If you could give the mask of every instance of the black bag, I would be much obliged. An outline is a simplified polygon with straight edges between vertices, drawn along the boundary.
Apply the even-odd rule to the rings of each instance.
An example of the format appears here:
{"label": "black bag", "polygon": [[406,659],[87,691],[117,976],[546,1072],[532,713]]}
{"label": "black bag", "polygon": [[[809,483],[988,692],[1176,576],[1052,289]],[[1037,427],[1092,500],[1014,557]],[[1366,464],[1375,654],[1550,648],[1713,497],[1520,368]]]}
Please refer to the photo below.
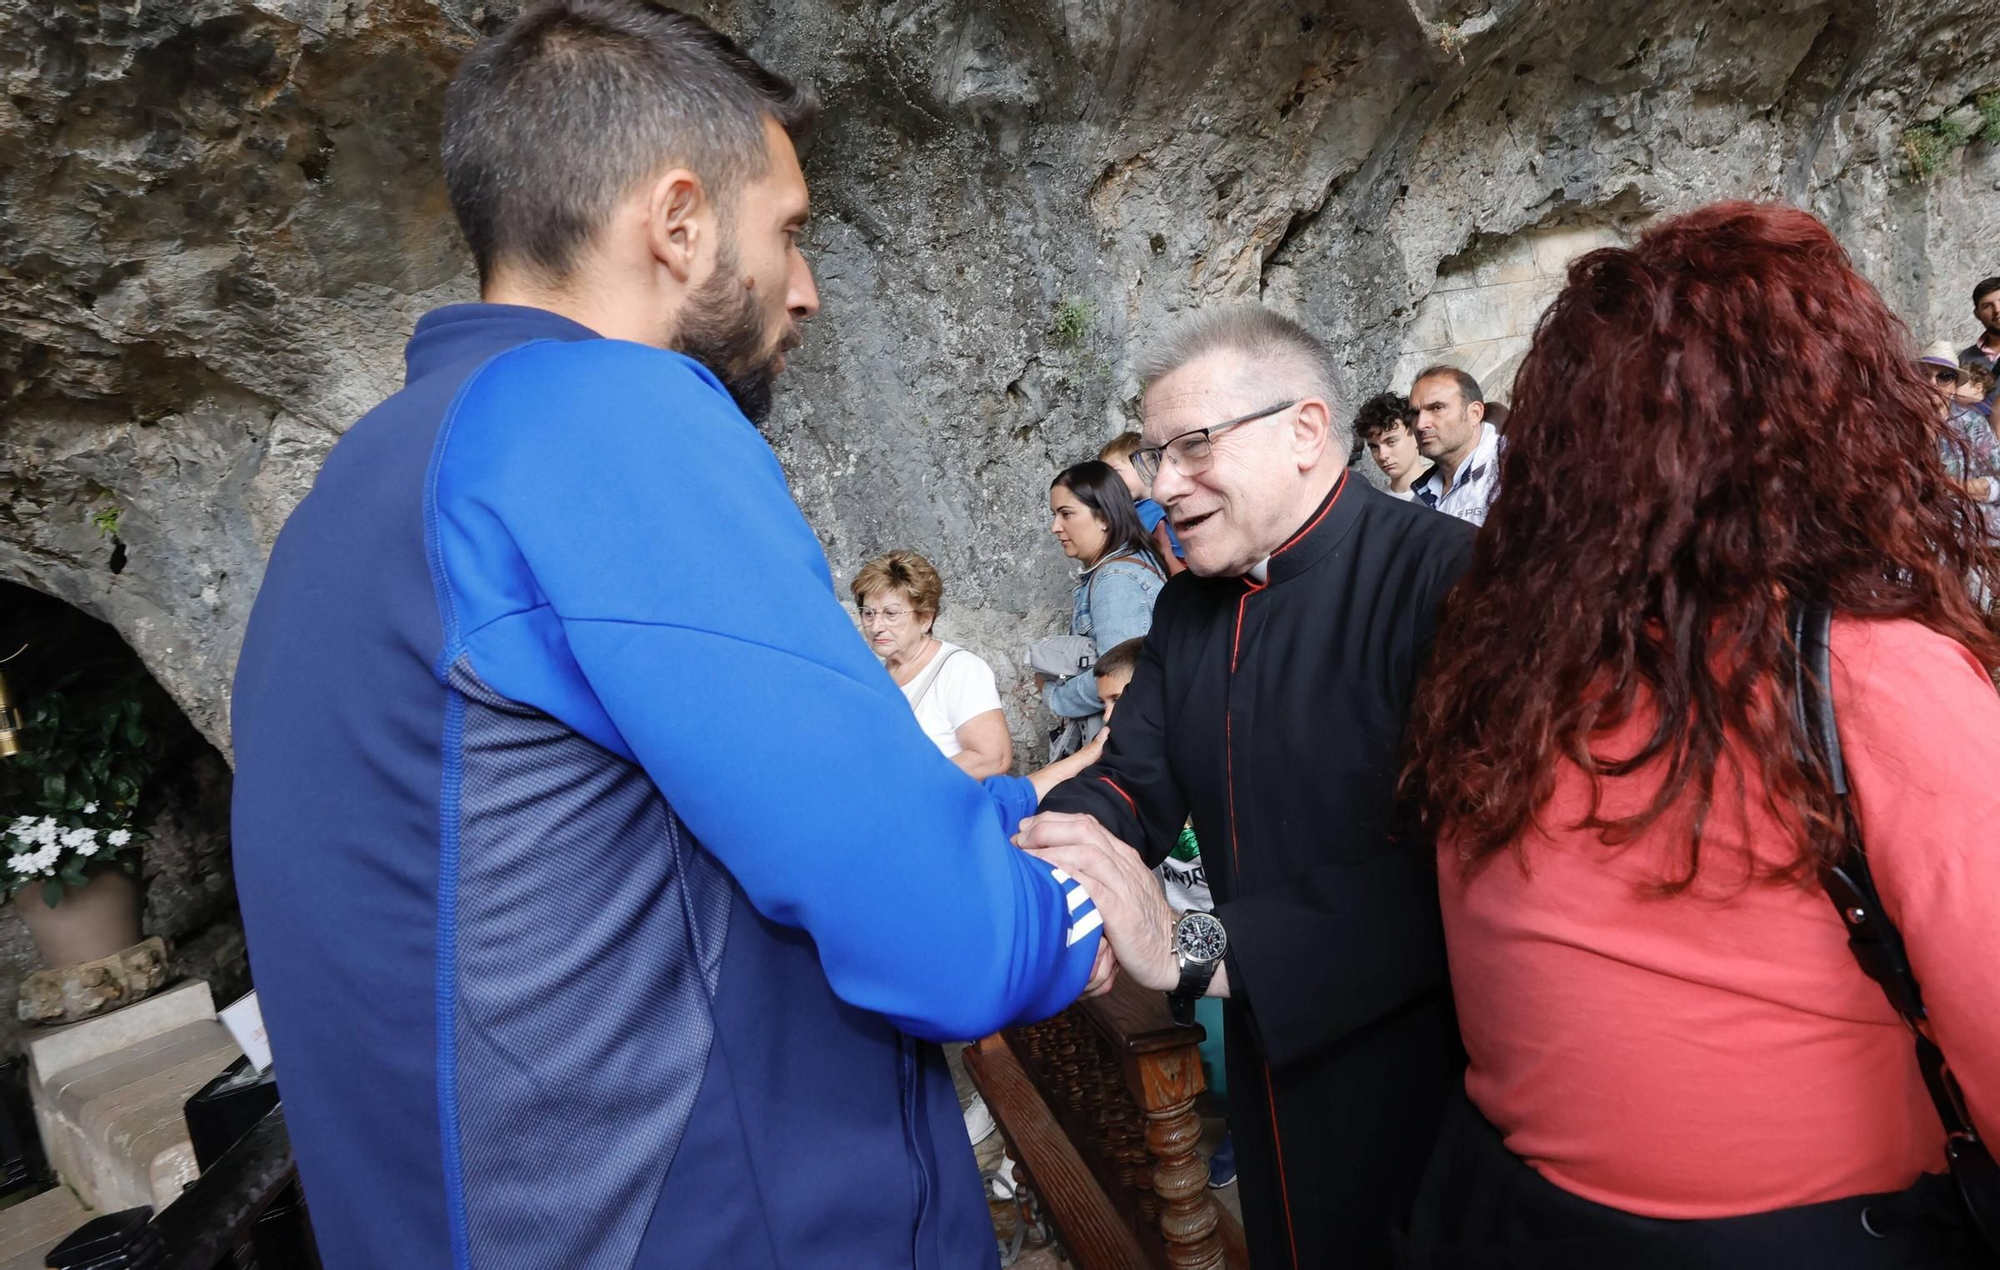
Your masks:
{"label": "black bag", "polygon": [[1829,643],[1831,609],[1821,602],[1797,606],[1791,618],[1798,657],[1795,669],[1796,717],[1800,732],[1827,770],[1840,802],[1845,849],[1837,864],[1820,869],[1820,878],[1847,931],[1849,946],[1861,968],[1881,989],[1912,1031],[1920,1070],[1947,1135],[1946,1152],[1950,1170],[1974,1226],[1989,1247],[2000,1253],[2000,1167],[1972,1125],[1959,1088],[1939,1048],[1920,1027],[1927,1013],[1899,931],[1881,904],[1869,870],[1858,822],[1853,814],[1831,694]]}

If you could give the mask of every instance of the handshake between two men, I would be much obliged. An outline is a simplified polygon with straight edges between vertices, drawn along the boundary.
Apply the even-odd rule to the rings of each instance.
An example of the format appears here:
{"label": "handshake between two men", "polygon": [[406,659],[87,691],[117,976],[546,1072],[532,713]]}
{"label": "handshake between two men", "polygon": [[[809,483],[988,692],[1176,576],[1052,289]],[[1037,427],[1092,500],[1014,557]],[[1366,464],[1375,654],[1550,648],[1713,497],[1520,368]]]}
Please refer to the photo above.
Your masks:
{"label": "handshake between two men", "polygon": [[1083,996],[1098,996],[1110,990],[1121,971],[1145,988],[1182,996],[1184,973],[1209,975],[1205,995],[1228,996],[1227,971],[1220,965],[1221,948],[1211,957],[1197,955],[1211,950],[1194,944],[1199,933],[1190,926],[1185,940],[1176,937],[1181,920],[1170,906],[1160,876],[1147,866],[1137,851],[1089,815],[1049,812],[1024,820],[1013,842],[1031,855],[1077,879],[1092,898],[1103,921],[1104,934]]}

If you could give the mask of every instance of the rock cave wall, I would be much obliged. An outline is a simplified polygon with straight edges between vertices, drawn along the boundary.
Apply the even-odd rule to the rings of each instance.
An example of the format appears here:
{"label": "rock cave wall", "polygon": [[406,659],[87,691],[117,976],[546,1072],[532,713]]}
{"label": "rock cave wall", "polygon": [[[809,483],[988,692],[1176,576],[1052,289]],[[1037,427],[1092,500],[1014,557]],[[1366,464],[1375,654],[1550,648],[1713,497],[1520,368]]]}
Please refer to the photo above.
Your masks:
{"label": "rock cave wall", "polygon": [[[1066,619],[1067,568],[1043,532],[1046,479],[1135,420],[1131,350],[1176,314],[1203,304],[1258,298],[1303,316],[1338,348],[1349,394],[1399,386],[1420,362],[1459,357],[1503,392],[1538,313],[1575,251],[1629,235],[1650,218],[1722,197],[1784,198],[1824,217],[1923,339],[1968,337],[1970,283],[2000,268],[2000,148],[1975,139],[1919,173],[1905,136],[1945,118],[1977,128],[1977,99],[2000,88],[2000,24],[1976,1],[1313,0],[719,0],[694,6],[777,68],[816,84],[827,111],[806,163],[817,207],[809,242],[825,306],[786,377],[770,436],[843,582],[871,553],[908,545],[934,558],[949,584],[941,632],[988,656],[1006,682],[1026,640]],[[0,573],[112,622],[224,754],[233,657],[272,537],[342,429],[400,382],[402,340],[424,309],[475,294],[435,167],[441,91],[462,49],[516,8],[504,0],[0,0],[0,409]],[[1025,756],[1041,714],[1017,684],[1008,708]]]}

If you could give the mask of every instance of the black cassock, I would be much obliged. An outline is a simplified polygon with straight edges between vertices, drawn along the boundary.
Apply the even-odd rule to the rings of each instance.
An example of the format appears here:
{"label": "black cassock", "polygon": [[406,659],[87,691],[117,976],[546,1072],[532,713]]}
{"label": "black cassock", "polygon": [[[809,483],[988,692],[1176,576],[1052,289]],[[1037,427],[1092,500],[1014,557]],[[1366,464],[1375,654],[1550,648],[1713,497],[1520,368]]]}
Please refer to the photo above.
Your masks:
{"label": "black cassock", "polygon": [[1191,812],[1205,867],[1229,941],[1225,1034],[1230,1103],[1250,1257],[1254,1268],[1387,1265],[1391,1229],[1404,1223],[1451,1084],[1462,1068],[1449,992],[1434,867],[1394,794],[1406,717],[1443,597],[1468,563],[1473,530],[1454,518],[1379,492],[1350,472],[1300,532],[1270,558],[1266,581],[1177,575],[1160,595],[1138,668],[1117,709],[1104,761],[1051,793],[1042,810],[1089,813],[1157,865]]}

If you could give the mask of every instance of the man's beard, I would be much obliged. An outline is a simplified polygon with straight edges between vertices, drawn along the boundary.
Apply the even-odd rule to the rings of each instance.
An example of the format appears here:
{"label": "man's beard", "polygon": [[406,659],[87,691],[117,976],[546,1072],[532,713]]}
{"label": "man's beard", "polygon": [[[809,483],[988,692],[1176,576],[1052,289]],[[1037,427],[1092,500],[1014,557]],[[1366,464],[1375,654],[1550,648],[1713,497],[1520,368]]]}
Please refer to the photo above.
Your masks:
{"label": "man's beard", "polygon": [[778,355],[797,341],[789,335],[774,343],[765,327],[756,291],[743,287],[737,273],[734,249],[724,246],[712,277],[690,297],[674,348],[712,370],[749,420],[761,427],[770,414]]}

